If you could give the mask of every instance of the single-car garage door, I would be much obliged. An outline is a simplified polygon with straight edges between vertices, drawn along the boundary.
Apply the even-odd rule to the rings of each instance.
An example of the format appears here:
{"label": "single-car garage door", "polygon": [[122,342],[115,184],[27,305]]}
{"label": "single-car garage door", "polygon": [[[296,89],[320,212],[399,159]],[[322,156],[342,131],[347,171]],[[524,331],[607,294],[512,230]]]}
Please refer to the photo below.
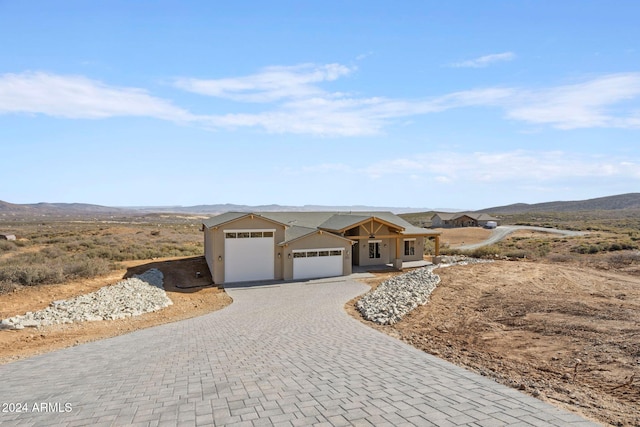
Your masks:
{"label": "single-car garage door", "polygon": [[264,280],[270,280],[274,279],[274,230],[225,230],[225,243],[224,282],[234,282]]}
{"label": "single-car garage door", "polygon": [[293,279],[300,279],[315,278],[324,277],[339,276],[343,275],[343,253],[344,249],[340,248],[327,248],[323,249],[303,250],[293,250]]}

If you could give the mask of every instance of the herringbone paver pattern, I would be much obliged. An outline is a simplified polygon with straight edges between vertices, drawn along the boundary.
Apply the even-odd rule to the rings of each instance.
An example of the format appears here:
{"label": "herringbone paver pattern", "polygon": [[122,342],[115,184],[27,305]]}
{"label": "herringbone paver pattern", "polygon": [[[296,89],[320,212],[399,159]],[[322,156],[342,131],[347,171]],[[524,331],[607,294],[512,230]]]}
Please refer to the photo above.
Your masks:
{"label": "herringbone paver pattern", "polygon": [[[228,288],[234,303],[223,310],[201,317],[149,329],[0,366],[0,404],[27,403],[28,413],[0,412],[0,425],[75,426],[206,426],[217,425],[240,426],[441,426],[586,426],[592,423],[421,352],[399,341],[370,329],[349,317],[342,308],[346,301],[366,290],[366,286],[351,280],[333,280]],[[46,412],[33,412],[33,404],[50,403]],[[72,405],[70,412],[64,412],[64,403]]]}

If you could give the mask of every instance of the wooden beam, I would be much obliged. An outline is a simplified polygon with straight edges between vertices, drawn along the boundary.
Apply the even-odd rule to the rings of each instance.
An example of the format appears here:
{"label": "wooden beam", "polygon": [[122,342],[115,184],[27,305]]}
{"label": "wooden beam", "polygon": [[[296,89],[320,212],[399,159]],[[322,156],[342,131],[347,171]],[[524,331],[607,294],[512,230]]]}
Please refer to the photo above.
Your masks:
{"label": "wooden beam", "polygon": [[439,256],[440,237],[441,236],[437,235],[435,237],[435,256]]}
{"label": "wooden beam", "polygon": [[385,224],[380,223],[376,230],[372,233],[375,235],[384,225]]}

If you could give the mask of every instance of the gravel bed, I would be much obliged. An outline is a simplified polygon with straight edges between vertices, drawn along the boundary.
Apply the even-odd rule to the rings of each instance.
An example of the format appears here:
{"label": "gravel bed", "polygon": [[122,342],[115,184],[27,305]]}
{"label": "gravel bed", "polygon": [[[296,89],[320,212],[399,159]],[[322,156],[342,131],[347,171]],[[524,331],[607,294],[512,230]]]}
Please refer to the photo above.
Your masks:
{"label": "gravel bed", "polygon": [[68,323],[119,319],[143,314],[149,312],[157,311],[172,304],[163,288],[163,273],[157,269],[150,269],[144,273],[121,281],[113,285],[102,287],[97,291],[66,300],[54,301],[45,309],[5,319],[0,322],[0,329],[22,329],[26,327],[36,327]]}
{"label": "gravel bed", "polygon": [[383,325],[395,324],[415,308],[426,303],[430,295],[440,282],[440,277],[433,272],[436,268],[441,268],[456,265],[491,262],[492,261],[460,256],[447,256],[442,258],[441,264],[422,267],[401,275],[395,276],[383,282],[374,290],[367,293],[356,303],[356,307],[365,319]]}

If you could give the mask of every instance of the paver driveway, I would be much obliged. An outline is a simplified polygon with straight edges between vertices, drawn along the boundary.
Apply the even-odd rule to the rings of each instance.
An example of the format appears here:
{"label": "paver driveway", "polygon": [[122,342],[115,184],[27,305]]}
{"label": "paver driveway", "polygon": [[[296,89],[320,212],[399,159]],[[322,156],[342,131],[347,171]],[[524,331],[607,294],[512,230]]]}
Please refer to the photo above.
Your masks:
{"label": "paver driveway", "polygon": [[[349,317],[343,310],[343,303],[368,289],[354,280],[336,279],[321,281],[229,288],[228,292],[235,301],[231,306],[206,316],[153,328],[0,366],[0,401],[6,410],[9,403],[26,403],[28,413],[0,413],[0,424],[6,425],[115,425],[159,425],[163,426],[214,425],[260,426],[265,425],[413,425],[424,426],[471,425],[478,426],[517,425],[593,425],[578,417],[433,357],[367,327]],[[33,404],[49,403],[48,413],[33,412]]]}

